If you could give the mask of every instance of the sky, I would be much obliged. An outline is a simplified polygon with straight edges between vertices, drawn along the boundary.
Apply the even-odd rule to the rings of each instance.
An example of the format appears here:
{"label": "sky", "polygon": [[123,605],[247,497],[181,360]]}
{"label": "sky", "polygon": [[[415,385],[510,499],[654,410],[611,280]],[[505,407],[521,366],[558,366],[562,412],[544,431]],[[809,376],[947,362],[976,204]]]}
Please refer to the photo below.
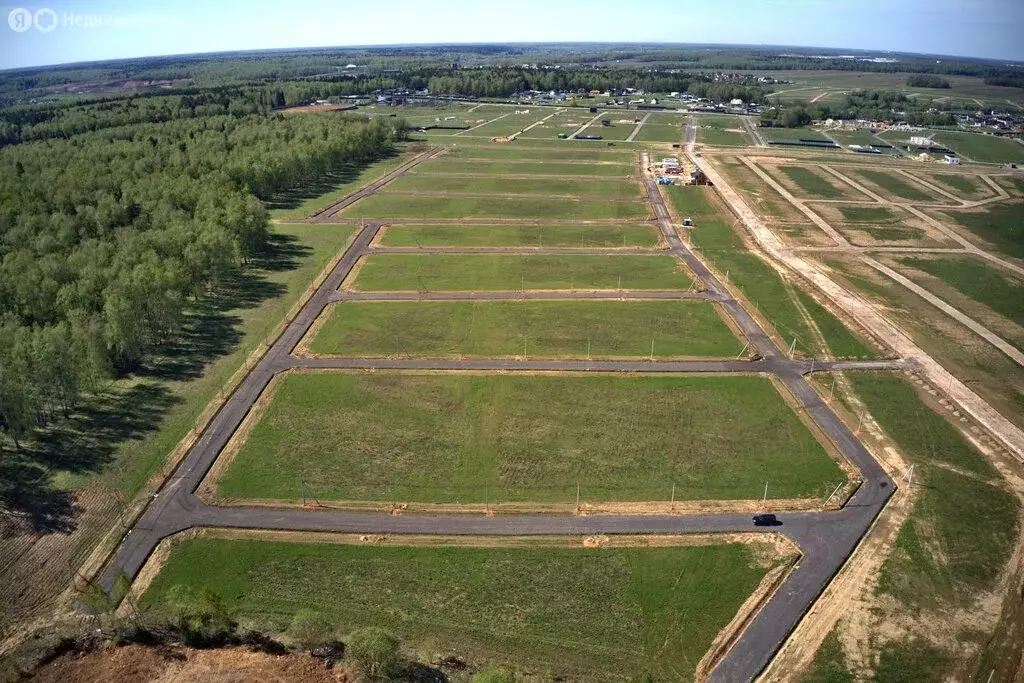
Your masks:
{"label": "sky", "polygon": [[787,45],[898,51],[1024,61],[1024,0],[681,0],[447,0],[439,3],[422,0],[291,0],[287,2],[261,0],[50,0],[42,4],[0,4],[8,26],[0,26],[0,69],[132,57],[252,49],[423,43],[537,42],[652,42]]}

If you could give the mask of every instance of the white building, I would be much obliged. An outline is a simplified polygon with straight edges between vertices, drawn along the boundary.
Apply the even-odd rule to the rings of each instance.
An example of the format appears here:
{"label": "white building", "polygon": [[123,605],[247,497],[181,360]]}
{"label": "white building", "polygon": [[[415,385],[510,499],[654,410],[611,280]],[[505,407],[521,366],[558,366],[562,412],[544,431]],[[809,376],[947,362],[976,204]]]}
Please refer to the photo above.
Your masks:
{"label": "white building", "polygon": [[681,170],[680,161],[676,158],[670,157],[662,160],[662,168],[664,174],[679,174]]}
{"label": "white building", "polygon": [[930,137],[920,136],[911,136],[910,141],[911,145],[924,147],[932,145],[932,140]]}
{"label": "white building", "polygon": [[951,155],[945,155],[943,159],[944,162],[949,165],[959,165],[960,161],[958,157]]}

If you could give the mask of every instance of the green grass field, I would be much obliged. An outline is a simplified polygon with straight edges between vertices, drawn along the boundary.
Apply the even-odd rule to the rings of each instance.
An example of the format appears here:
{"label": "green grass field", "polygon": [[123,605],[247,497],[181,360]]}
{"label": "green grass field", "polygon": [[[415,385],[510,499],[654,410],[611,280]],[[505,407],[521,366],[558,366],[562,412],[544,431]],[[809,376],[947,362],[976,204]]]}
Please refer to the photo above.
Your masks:
{"label": "green grass field", "polygon": [[[997,471],[952,425],[921,402],[912,386],[898,376],[850,372],[848,376],[858,397],[863,400],[871,414],[916,467],[914,485],[921,486],[920,499],[915,503],[910,520],[903,527],[897,539],[895,552],[883,565],[877,590],[896,597],[910,609],[970,604],[977,590],[990,590],[1013,547],[1016,535],[1018,500],[1007,491],[985,482],[985,478],[999,477]],[[935,465],[946,464],[981,477],[981,481]]]}
{"label": "green grass field", "polygon": [[652,224],[611,225],[607,224],[548,225],[495,225],[458,223],[431,225],[394,224],[386,227],[380,239],[381,245],[392,247],[429,247],[452,246],[485,247],[636,247],[653,248],[659,243],[659,233]]}
{"label": "green grass field", "polygon": [[652,351],[657,358],[689,356],[698,357],[734,357],[742,350],[743,345],[706,301],[520,301],[350,302],[334,305],[327,320],[309,347],[314,353],[353,355],[411,355],[433,357],[475,356],[480,357],[521,355],[525,349],[530,357],[613,357],[647,357]]}
{"label": "green grass field", "polygon": [[591,502],[668,500],[674,482],[677,499],[748,499],[760,497],[767,480],[771,498],[826,496],[845,476],[766,378],[755,376],[622,377],[618,376],[424,375],[334,372],[285,376],[274,399],[220,482],[220,494],[229,498],[298,499],[302,480],[319,499],[462,503],[505,501],[573,502],[579,485],[581,500]]}
{"label": "green grass field", "polygon": [[1024,145],[1007,138],[1003,138],[992,135],[983,135],[966,132],[940,131],[934,136],[937,141],[956,151],[960,155],[970,160],[986,163],[1024,163]]}
{"label": "green grass field", "polygon": [[1019,325],[1024,326],[1024,283],[1010,277],[981,261],[968,258],[954,258],[932,259],[907,257],[898,260],[902,263],[933,275],[966,296],[977,301]]}
{"label": "green grass field", "polygon": [[844,196],[844,192],[828,179],[804,167],[788,166],[780,166],[777,168],[809,196],[821,198],[838,198]]}
{"label": "green grass field", "polygon": [[916,201],[933,201],[936,199],[923,190],[911,184],[900,177],[884,171],[878,171],[866,169],[860,169],[850,173],[859,176],[896,196],[904,199]]}
{"label": "green grass field", "polygon": [[297,610],[312,607],[328,618],[340,636],[362,626],[382,626],[399,634],[411,651],[452,652],[475,665],[497,663],[527,671],[547,671],[575,681],[623,680],[649,673],[656,680],[691,680],[695,664],[768,571],[748,546],[737,544],[691,547],[592,549],[556,547],[369,547],[352,545],[201,538],[175,543],[170,558],[143,597],[143,604],[160,604],[174,585],[209,588],[220,594],[237,617],[282,631]]}
{"label": "green grass field", "polygon": [[511,219],[534,218],[573,220],[635,219],[645,219],[649,213],[647,205],[639,201],[586,200],[563,198],[428,196],[414,196],[395,194],[379,193],[360,200],[342,212],[346,217],[395,219],[412,218],[421,219],[444,218]]}
{"label": "green grass field", "polygon": [[[610,149],[599,144],[585,147],[567,140],[558,145],[540,146],[535,143],[529,147],[515,143],[502,145],[492,144],[485,146],[472,146],[460,141],[452,158],[487,160],[564,161],[585,161],[627,163],[635,162],[635,155],[632,151]],[[566,128],[564,132],[572,133],[572,129]]]}
{"label": "green grass field", "polygon": [[863,146],[870,145],[881,144],[879,139],[872,134],[870,130],[864,129],[858,129],[856,130],[830,130],[828,133],[835,141],[842,145],[859,145]]}
{"label": "green grass field", "polygon": [[966,176],[950,174],[932,174],[927,178],[935,182],[940,186],[943,185],[958,191],[963,194],[969,196],[977,192],[979,188],[975,181]]}
{"label": "green grass field", "polygon": [[697,115],[697,142],[714,146],[748,146],[750,142],[744,132],[736,132],[744,130],[744,125],[741,117],[724,115]]}
{"label": "green grass field", "polygon": [[898,219],[889,208],[854,205],[841,205],[837,207],[843,216],[844,220],[853,223],[891,223]]}
{"label": "green grass field", "polygon": [[863,226],[856,229],[866,233],[875,240],[881,241],[898,242],[927,239],[927,235],[923,230],[912,227],[902,227],[898,226],[880,227]]}
{"label": "green grass field", "polygon": [[951,218],[976,235],[993,245],[997,251],[1016,258],[1024,258],[1024,203],[999,203],[988,206],[981,212],[947,211]]}
{"label": "green grass field", "polygon": [[[841,321],[807,295],[786,283],[771,266],[749,251],[731,227],[718,218],[699,188],[689,187],[672,187],[668,194],[678,214],[694,216],[697,228],[691,232],[693,242],[716,266],[722,274],[728,272],[731,282],[742,289],[745,295],[769,321],[783,339],[789,342],[796,338],[796,351],[808,355],[817,355],[816,336],[809,320],[819,328],[831,353],[838,357],[852,357],[869,358],[877,355],[846,328]],[[806,317],[800,307],[807,311]]]}
{"label": "green grass field", "polygon": [[362,290],[393,291],[472,291],[536,289],[607,289],[672,290],[688,288],[693,280],[680,262],[670,255],[561,255],[541,254],[533,255],[375,254],[365,258],[364,264],[355,281],[355,287]]}
{"label": "green grass field", "polygon": [[678,126],[652,123],[648,122],[640,129],[634,141],[646,142],[680,143],[683,137],[683,126]]}
{"label": "green grass field", "polygon": [[625,163],[561,162],[557,161],[543,162],[515,161],[469,161],[440,159],[423,162],[413,169],[409,176],[428,176],[432,178],[446,174],[460,174],[476,176],[527,175],[572,177],[583,176],[604,176],[631,177],[636,175],[634,165]]}
{"label": "green grass field", "polygon": [[388,192],[399,192],[406,191],[436,193],[459,193],[485,195],[514,195],[518,194],[599,198],[603,200],[634,199],[641,197],[641,187],[638,182],[613,179],[582,179],[567,177],[548,177],[526,178],[486,175],[469,177],[463,176],[423,175],[406,175],[388,184]]}

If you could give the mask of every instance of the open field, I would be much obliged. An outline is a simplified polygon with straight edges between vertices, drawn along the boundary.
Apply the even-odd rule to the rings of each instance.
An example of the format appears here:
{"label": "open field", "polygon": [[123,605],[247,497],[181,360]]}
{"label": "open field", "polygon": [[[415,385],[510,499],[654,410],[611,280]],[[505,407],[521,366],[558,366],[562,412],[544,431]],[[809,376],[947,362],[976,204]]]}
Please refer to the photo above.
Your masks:
{"label": "open field", "polygon": [[356,500],[455,503],[521,501],[570,503],[578,493],[587,502],[668,500],[674,482],[677,500],[758,498],[769,480],[771,498],[823,497],[846,477],[765,377],[755,376],[680,376],[670,377],[374,374],[333,372],[284,376],[273,399],[219,483],[220,495],[232,499],[298,499],[302,480],[320,500]]}
{"label": "open field", "polygon": [[408,355],[434,357],[506,357],[522,355],[525,346],[529,357],[649,357],[653,345],[654,357],[735,357],[744,345],[735,337],[710,303],[698,301],[457,301],[425,302],[348,302],[334,305],[310,346],[312,353],[373,356]]}
{"label": "open field", "polygon": [[955,222],[986,242],[997,252],[1019,259],[1024,259],[1024,203],[1016,202],[1005,202],[970,210],[960,211],[949,209],[943,211]]}
{"label": "open field", "polygon": [[[932,256],[923,255],[919,257],[904,257],[897,260],[899,269],[930,291],[976,319],[982,317],[979,311],[973,310],[978,304],[988,309],[980,322],[1007,341],[1024,349],[1024,282],[991,266],[987,262],[966,257],[937,258]],[[1014,324],[1006,325],[1000,320],[990,320],[993,313]],[[969,305],[956,294],[969,298],[976,305]],[[935,277],[940,283],[933,283]]]}
{"label": "open field", "polygon": [[650,142],[678,143],[682,141],[686,123],[686,117],[675,114],[651,113],[646,122],[637,135],[636,140]]}
{"label": "open field", "polygon": [[649,224],[633,224],[615,225],[599,223],[595,224],[557,225],[493,225],[458,223],[430,225],[397,224],[386,226],[380,238],[380,245],[391,247],[428,247],[451,246],[482,247],[632,247],[655,248],[661,239],[656,228]]}
{"label": "open field", "polygon": [[550,161],[546,162],[512,161],[489,162],[483,161],[463,161],[456,158],[443,157],[424,162],[415,167],[406,178],[414,176],[428,176],[433,177],[446,174],[461,174],[475,176],[530,175],[547,176],[609,176],[630,177],[635,175],[635,165],[631,163],[621,163],[566,162]]}
{"label": "open field", "polygon": [[889,317],[911,336],[914,342],[960,380],[968,382],[969,386],[1002,415],[1019,426],[1024,426],[1024,369],[998,349],[898,283],[856,260],[834,257],[820,261],[832,270],[830,275],[845,287],[875,305],[884,306]]}
{"label": "open field", "polygon": [[1008,138],[957,131],[938,131],[934,139],[952,149],[965,158],[973,161],[987,163],[1024,163],[1024,145]]}
{"label": "open field", "polygon": [[641,188],[638,183],[625,180],[601,179],[582,179],[567,177],[548,177],[526,178],[489,175],[475,176],[449,176],[420,174],[401,177],[388,185],[387,192],[465,193],[470,194],[564,196],[607,200],[634,199],[641,197]]}
{"label": "open field", "polygon": [[383,626],[399,634],[413,652],[448,651],[476,666],[494,662],[526,671],[549,671],[574,681],[618,679],[650,673],[658,680],[691,679],[696,664],[776,560],[757,556],[755,547],[738,544],[710,546],[642,548],[367,546],[204,537],[175,543],[169,560],[144,596],[144,605],[163,602],[174,585],[213,589],[240,618],[282,630],[299,609],[312,607],[327,617],[341,635],[362,626]]}
{"label": "open field", "polygon": [[436,218],[515,219],[540,217],[559,220],[645,219],[649,213],[647,206],[639,201],[594,201],[566,198],[543,198],[476,196],[415,196],[381,193],[360,200],[342,212],[345,217],[360,218],[399,219],[408,218],[423,219]]}
{"label": "open field", "polygon": [[779,166],[778,170],[803,191],[804,196],[823,198],[841,198],[847,193],[837,185],[837,181],[832,180],[819,172],[815,172],[805,167],[795,166]]}
{"label": "open field", "polygon": [[971,175],[956,173],[914,172],[915,176],[919,177],[957,196],[967,200],[974,200],[991,196],[995,193],[980,177]]}
{"label": "open field", "polygon": [[574,255],[530,254],[526,255],[376,254],[365,258],[353,285],[358,289],[372,291],[469,291],[550,289],[613,290],[617,289],[668,290],[688,289],[693,281],[683,264],[670,255]]}
{"label": "open field", "polygon": [[853,180],[864,184],[868,189],[872,189],[883,196],[893,196],[898,199],[925,202],[933,201],[938,202],[946,202],[950,200],[938,195],[934,195],[928,190],[915,184],[904,176],[901,176],[891,172],[875,170],[864,168],[844,169],[844,174],[849,175]]}
{"label": "open field", "polygon": [[[449,158],[486,160],[565,161],[581,161],[631,163],[635,161],[635,154],[631,151],[611,149],[599,143],[587,146],[565,140],[556,145],[541,146],[526,146],[519,143],[471,146],[461,141],[457,149]],[[567,128],[567,132],[573,132]]]}
{"label": "open field", "polygon": [[[859,647],[881,650],[875,680],[893,681],[908,680],[899,673],[910,671],[929,672],[928,680],[945,679],[954,668],[968,664],[965,681],[978,664],[973,654],[989,644],[991,634],[978,606],[988,600],[988,591],[998,590],[999,575],[1011,555],[1018,532],[1019,500],[1004,487],[993,465],[971,445],[954,426],[923,403],[913,385],[898,376],[852,373],[847,376],[858,398],[915,468],[913,484],[917,496],[908,519],[902,526],[890,556],[882,566],[872,609],[873,633],[887,633],[880,644],[866,638],[827,638],[817,660],[823,666],[830,661],[834,677],[804,680],[855,680],[836,676],[848,671],[849,664],[838,641],[857,642]],[[982,680],[990,673],[979,668]]]}
{"label": "open field", "polygon": [[809,355],[819,355],[818,330],[824,337],[825,349],[838,357],[871,357],[876,354],[847,329],[845,325],[803,291],[782,279],[775,269],[748,250],[736,232],[727,224],[720,220],[700,188],[670,188],[669,196],[679,214],[695,216],[695,229],[691,231],[691,240],[722,274],[728,273],[730,281],[743,292],[775,329],[785,344],[796,340],[795,351]]}
{"label": "open field", "polygon": [[698,115],[696,119],[697,123],[697,142],[714,146],[746,146],[750,144],[745,132],[742,118],[738,116],[714,115]]}
{"label": "open field", "polygon": [[887,246],[916,247],[954,247],[958,245],[920,218],[903,208],[892,206],[888,207],[864,205],[851,205],[823,203],[813,203],[809,206],[853,244],[866,247]]}
{"label": "open field", "polygon": [[841,145],[862,145],[860,146],[882,144],[885,142],[877,138],[869,129],[857,129],[855,130],[827,130],[828,135]]}

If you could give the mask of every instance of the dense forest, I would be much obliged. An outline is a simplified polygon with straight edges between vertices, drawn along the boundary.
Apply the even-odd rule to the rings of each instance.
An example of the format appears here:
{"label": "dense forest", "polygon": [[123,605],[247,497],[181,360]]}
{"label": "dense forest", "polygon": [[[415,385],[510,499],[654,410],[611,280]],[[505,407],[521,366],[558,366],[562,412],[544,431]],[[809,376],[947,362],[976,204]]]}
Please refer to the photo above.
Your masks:
{"label": "dense forest", "polygon": [[262,200],[340,165],[380,157],[404,134],[402,121],[325,115],[290,117],[271,115],[217,115],[113,127],[69,137],[7,146],[0,151],[0,427],[16,445],[40,425],[74,408],[81,392],[94,390],[100,379],[132,371],[174,340],[188,302],[216,290],[221,279],[265,246],[269,223]]}

